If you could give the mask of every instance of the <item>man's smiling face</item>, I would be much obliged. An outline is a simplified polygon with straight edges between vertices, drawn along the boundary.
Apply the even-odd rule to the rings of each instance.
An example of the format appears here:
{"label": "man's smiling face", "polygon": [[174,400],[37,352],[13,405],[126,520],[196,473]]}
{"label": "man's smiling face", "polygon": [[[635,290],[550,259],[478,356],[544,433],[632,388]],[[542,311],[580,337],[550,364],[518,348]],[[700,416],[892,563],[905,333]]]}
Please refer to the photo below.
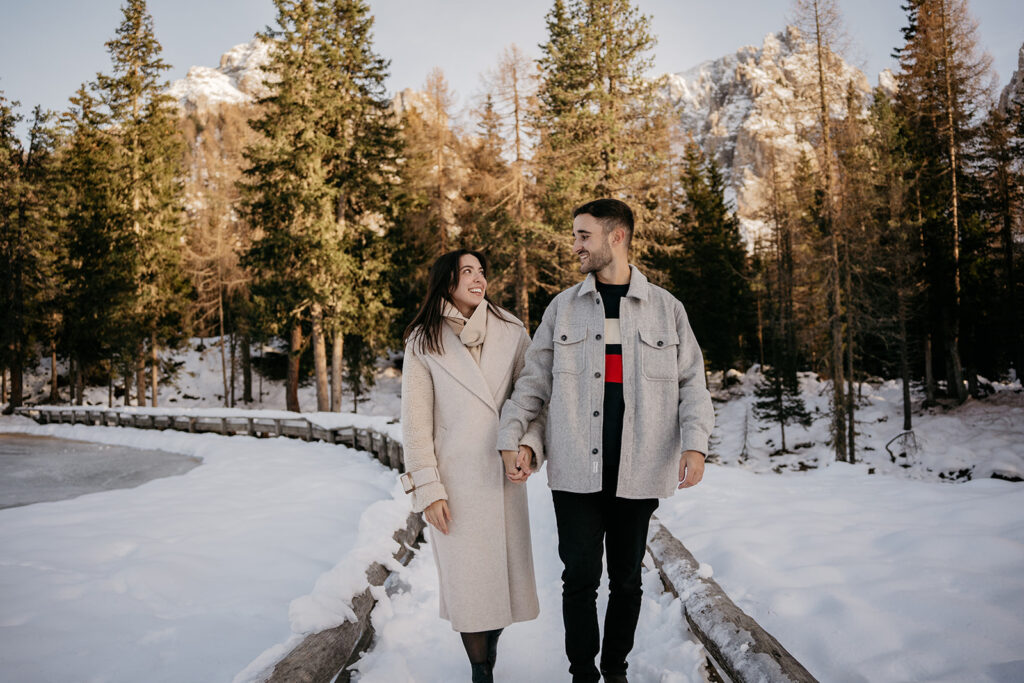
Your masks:
{"label": "man's smiling face", "polygon": [[600,270],[612,262],[612,253],[609,241],[610,231],[606,231],[600,220],[589,214],[580,214],[573,220],[573,251],[579,259],[581,273],[588,273]]}

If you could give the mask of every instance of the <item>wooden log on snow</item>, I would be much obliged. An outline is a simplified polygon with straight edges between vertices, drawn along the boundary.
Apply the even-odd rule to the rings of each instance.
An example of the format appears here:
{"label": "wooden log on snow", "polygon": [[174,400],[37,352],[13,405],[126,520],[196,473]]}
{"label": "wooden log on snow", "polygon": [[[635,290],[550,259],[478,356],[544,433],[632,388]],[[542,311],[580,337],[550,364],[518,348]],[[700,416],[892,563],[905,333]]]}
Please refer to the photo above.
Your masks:
{"label": "wooden log on snow", "polygon": [[690,552],[655,517],[651,520],[648,548],[660,573],[666,588],[681,599],[685,617],[692,631],[732,680],[738,683],[785,683],[817,683],[815,678],[772,636],[736,605],[712,578],[699,576],[699,564]]}
{"label": "wooden log on snow", "polygon": [[[366,570],[368,587],[352,598],[351,607],[357,618],[330,629],[307,636],[297,647],[277,663],[267,683],[327,683],[333,680],[343,683],[347,683],[350,679],[347,669],[372,642],[374,632],[370,620],[370,615],[376,602],[369,587],[383,585],[391,573],[379,563],[374,563]],[[392,538],[401,546],[392,556],[403,565],[407,565],[420,541],[425,524],[421,515],[413,513],[408,516],[406,526],[396,531]]]}

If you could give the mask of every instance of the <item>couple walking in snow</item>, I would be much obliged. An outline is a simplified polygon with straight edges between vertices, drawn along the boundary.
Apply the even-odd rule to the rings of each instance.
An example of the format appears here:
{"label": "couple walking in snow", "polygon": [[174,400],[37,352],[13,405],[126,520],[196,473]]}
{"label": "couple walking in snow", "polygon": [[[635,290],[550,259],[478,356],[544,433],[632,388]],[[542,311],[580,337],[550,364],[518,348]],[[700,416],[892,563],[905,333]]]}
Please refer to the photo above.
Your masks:
{"label": "couple walking in snow", "polygon": [[[628,263],[634,221],[631,209],[618,199],[599,199],[578,207],[573,213],[573,249],[587,278],[556,296],[546,310],[532,341],[521,322],[486,299],[486,259],[478,252],[461,250],[442,255],[432,266],[425,301],[407,330],[402,392],[402,418],[406,472],[401,477],[415,509],[426,514],[440,583],[440,613],[461,636],[472,667],[473,681],[491,681],[500,633],[510,623],[537,618],[539,610],[533,567],[525,480],[545,462],[555,510],[559,556],[564,566],[562,607],[566,649],[573,681],[624,681],[641,602],[641,566],[650,518],[661,499],[701,481],[714,415],[704,376],[703,358],[681,303]],[[595,601],[606,554],[609,579],[609,601],[601,639]]]}

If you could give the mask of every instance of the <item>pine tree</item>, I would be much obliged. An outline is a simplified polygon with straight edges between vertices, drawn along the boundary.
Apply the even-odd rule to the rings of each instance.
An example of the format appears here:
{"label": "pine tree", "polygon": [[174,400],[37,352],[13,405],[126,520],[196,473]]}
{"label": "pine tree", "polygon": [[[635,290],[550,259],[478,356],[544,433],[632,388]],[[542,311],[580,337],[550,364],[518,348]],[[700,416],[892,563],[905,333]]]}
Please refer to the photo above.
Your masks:
{"label": "pine tree", "polygon": [[697,145],[692,142],[685,147],[680,186],[683,193],[677,216],[677,245],[664,260],[655,261],[669,274],[673,291],[686,305],[695,333],[705,350],[705,355],[713,369],[728,370],[740,359],[753,315],[747,271],[746,251],[739,233],[739,222],[725,198],[724,180],[715,163],[706,157]]}
{"label": "pine tree", "polygon": [[123,177],[117,162],[119,143],[111,129],[109,116],[87,86],[83,85],[71,99],[71,107],[62,117],[64,144],[61,151],[58,182],[64,205],[61,230],[63,251],[59,272],[64,285],[61,308],[63,312],[62,345],[71,362],[73,392],[78,403],[82,403],[85,375],[101,361],[106,362],[111,384],[115,364],[123,350],[131,347],[130,330],[124,323],[130,314],[135,295],[134,269],[130,267],[135,257],[135,239],[130,228],[130,215],[123,201]]}
{"label": "pine tree", "polygon": [[425,291],[429,266],[438,255],[453,248],[454,243],[465,242],[459,221],[466,216],[464,189],[469,171],[463,162],[465,144],[453,127],[454,95],[441,69],[431,69],[421,92],[405,91],[396,97],[396,108],[401,118],[401,137],[404,147],[402,170],[403,182],[396,200],[396,207],[400,215],[392,234],[394,269],[390,278],[392,298],[400,312],[395,322],[394,337],[400,337],[404,325],[413,317]]}
{"label": "pine tree", "polygon": [[875,188],[881,200],[875,212],[880,228],[874,267],[865,282],[876,287],[876,294],[871,297],[873,318],[880,323],[879,330],[885,349],[890,346],[889,340],[894,339],[898,347],[898,372],[902,382],[903,416],[903,431],[912,430],[911,390],[912,342],[914,323],[919,314],[919,300],[922,289],[920,255],[918,247],[919,226],[914,219],[912,208],[913,196],[912,190],[911,163],[906,150],[907,138],[905,122],[899,115],[890,96],[879,88],[875,94],[870,117],[871,140],[876,178]]}
{"label": "pine tree", "polygon": [[22,118],[14,109],[19,104],[10,102],[0,92],[0,303],[0,368],[11,369],[11,399],[9,409],[19,406],[23,399],[23,372],[25,365],[37,359],[39,341],[45,341],[54,365],[51,369],[51,398],[55,392],[56,372],[54,348],[56,323],[52,311],[58,285],[54,268],[57,249],[55,195],[53,191],[55,132],[50,125],[51,114],[36,106],[33,111],[28,148],[24,149],[15,132],[15,126]]}
{"label": "pine tree", "polygon": [[[487,216],[493,215],[495,224],[507,223],[508,228],[497,241],[481,242],[489,245],[490,255],[504,261],[501,268],[491,269],[504,275],[496,284],[500,287],[512,280],[514,311],[529,330],[531,314],[542,280],[539,270],[551,261],[551,254],[557,253],[559,241],[558,232],[550,229],[540,218],[538,192],[533,171],[534,166],[535,136],[531,122],[536,120],[536,105],[537,76],[536,68],[516,45],[512,45],[504,50],[495,69],[489,73],[487,98],[492,118],[489,122],[481,115],[481,127],[484,138],[491,140],[484,149],[495,158],[494,188],[487,196]],[[499,247],[508,253],[495,254],[495,247]]]}
{"label": "pine tree", "polygon": [[195,169],[189,195],[189,231],[186,242],[185,259],[195,298],[191,311],[193,332],[202,337],[219,336],[222,378],[225,405],[230,405],[233,386],[234,363],[228,368],[228,340],[239,334],[242,353],[243,402],[252,402],[251,367],[248,355],[252,340],[249,273],[241,266],[241,256],[249,246],[252,238],[250,226],[235,209],[240,197],[236,184],[241,176],[243,148],[252,142],[254,135],[247,122],[251,107],[223,107],[216,110],[192,112],[180,122],[187,139],[195,141],[186,151],[185,167]]}
{"label": "pine tree", "polygon": [[19,216],[31,239],[32,262],[29,276],[32,306],[31,315],[33,334],[50,355],[50,403],[59,402],[57,354],[58,332],[61,320],[59,305],[62,285],[57,269],[62,254],[58,234],[60,220],[59,209],[61,198],[57,190],[57,157],[58,133],[53,124],[54,114],[37,105],[33,110],[29,134],[29,146],[22,171],[24,186]]}
{"label": "pine tree", "polygon": [[837,460],[848,461],[847,444],[847,398],[844,387],[844,351],[847,344],[848,324],[846,305],[843,295],[844,265],[841,255],[844,249],[841,227],[837,220],[834,147],[832,131],[832,114],[827,86],[826,72],[830,71],[830,62],[836,58],[833,48],[841,30],[841,16],[836,0],[795,0],[794,6],[797,22],[814,45],[815,64],[817,73],[818,142],[822,211],[820,217],[829,255],[827,273],[829,300],[830,341],[829,368],[832,386],[833,443]]}
{"label": "pine tree", "polygon": [[837,204],[835,219],[841,234],[842,289],[846,323],[844,372],[846,379],[845,409],[846,413],[846,453],[848,462],[856,462],[856,410],[859,388],[855,386],[863,353],[860,346],[869,338],[874,339],[877,326],[871,312],[868,288],[877,276],[872,267],[879,259],[877,218],[882,196],[877,187],[877,159],[870,142],[871,129],[859,90],[850,82],[847,88],[844,116],[835,122],[835,184]]}
{"label": "pine tree", "polygon": [[111,124],[119,142],[118,159],[124,185],[125,217],[135,241],[135,257],[124,266],[131,270],[136,286],[133,306],[126,324],[131,331],[130,347],[123,352],[134,359],[138,372],[139,405],[145,404],[144,348],[148,345],[151,362],[150,390],[154,407],[158,398],[158,347],[176,346],[181,342],[188,287],[182,264],[181,245],[184,239],[182,169],[184,150],[171,98],[163,93],[167,85],[161,74],[170,68],[160,57],[162,49],[154,34],[153,21],[143,0],[128,0],[122,10],[123,18],[114,38],[106,43],[112,62],[112,75],[97,75],[96,86],[110,112]]}
{"label": "pine tree", "polygon": [[753,410],[755,417],[760,420],[767,420],[778,423],[780,428],[781,444],[777,454],[788,452],[786,445],[785,426],[795,423],[809,426],[812,421],[801,396],[799,382],[786,379],[780,368],[773,365],[762,368],[762,377],[755,386],[754,393],[757,398]]}
{"label": "pine tree", "polygon": [[30,354],[28,331],[26,280],[30,266],[29,246],[30,236],[26,234],[19,216],[20,198],[25,191],[22,174],[25,153],[14,129],[23,117],[14,110],[21,103],[8,101],[0,92],[0,303],[0,355],[0,366],[11,373],[11,399],[6,413],[23,404],[23,368]]}
{"label": "pine tree", "polygon": [[1008,103],[1007,112],[995,106],[988,113],[981,127],[979,174],[982,185],[981,210],[987,234],[986,247],[992,280],[985,283],[990,294],[995,283],[999,297],[986,297],[984,303],[988,314],[988,324],[978,333],[978,355],[987,360],[986,374],[1014,366],[1019,376],[1024,361],[1024,336],[1022,332],[1021,311],[1016,293],[1019,267],[1015,253],[1015,224],[1024,207],[1024,102]]}
{"label": "pine tree", "polygon": [[909,24],[903,29],[905,44],[897,50],[900,61],[898,102],[901,115],[907,119],[910,136],[908,149],[915,162],[914,174],[918,187],[926,259],[931,339],[939,339],[945,360],[948,393],[961,401],[967,399],[961,354],[961,328],[963,305],[964,237],[963,194],[967,168],[964,162],[965,151],[971,148],[977,135],[973,122],[984,93],[991,58],[976,52],[976,22],[969,16],[966,0],[909,0],[904,6]]}
{"label": "pine tree", "polygon": [[[379,295],[387,253],[382,237],[393,221],[389,198],[397,177],[399,144],[383,97],[387,63],[373,53],[371,39],[372,18],[366,4],[357,0],[276,0],[278,29],[267,29],[263,38],[274,41],[268,72],[273,74],[270,94],[260,101],[261,115],[251,123],[263,137],[245,151],[250,164],[242,185],[244,210],[256,233],[245,260],[255,276],[254,293],[262,299],[275,331],[289,330],[290,352],[286,400],[288,409],[298,411],[299,358],[304,346],[302,321],[312,321],[319,410],[328,410],[325,319],[335,339],[335,376],[340,384],[343,334],[355,326],[386,323],[388,309]],[[363,304],[372,301],[380,302],[380,308]],[[339,386],[334,393],[340,402]]]}
{"label": "pine tree", "polygon": [[[539,105],[534,123],[539,137],[535,162],[544,219],[553,228],[566,225],[575,205],[602,196],[621,198],[631,204],[637,216],[636,255],[643,258],[650,239],[661,236],[671,221],[668,203],[669,133],[666,103],[657,95],[658,83],[645,78],[652,65],[651,51],[656,41],[650,32],[650,21],[628,0],[556,0],[547,16],[548,40],[541,45]],[[565,279],[576,278],[576,270],[565,264],[553,264],[548,268]]]}

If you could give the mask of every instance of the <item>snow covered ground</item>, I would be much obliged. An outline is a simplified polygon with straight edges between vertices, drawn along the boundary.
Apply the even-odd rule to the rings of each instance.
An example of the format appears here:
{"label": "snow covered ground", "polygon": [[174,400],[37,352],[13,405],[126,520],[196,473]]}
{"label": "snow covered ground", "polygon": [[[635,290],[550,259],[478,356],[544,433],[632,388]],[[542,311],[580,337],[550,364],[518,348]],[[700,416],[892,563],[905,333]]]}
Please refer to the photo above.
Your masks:
{"label": "snow covered ground", "polygon": [[1024,673],[1024,488],[1021,484],[989,479],[954,485],[866,475],[867,466],[834,463],[819,471],[783,477],[759,475],[736,467],[710,466],[701,485],[672,497],[657,513],[665,526],[703,563],[711,564],[714,577],[733,600],[785,646],[810,672],[823,681],[1023,681]]}
{"label": "snow covered ground", "polygon": [[[170,383],[162,382],[159,388],[159,404],[160,408],[225,408],[224,383],[218,338],[192,338],[183,350],[166,353],[161,356],[162,363],[178,365],[178,370]],[[356,412],[365,416],[396,416],[400,414],[400,394],[401,374],[392,363],[381,361],[376,385],[360,398],[358,410],[353,407],[354,394],[346,389],[342,396],[342,412]],[[236,405],[240,408],[285,411],[285,387],[283,382],[260,378],[260,374],[254,370],[252,380],[253,404],[242,404],[242,379],[240,369],[235,378]],[[36,367],[26,371],[24,391],[28,404],[45,404],[49,398],[50,360],[44,356]],[[108,391],[106,386],[89,386],[85,392],[85,404],[107,407]],[[316,407],[315,387],[309,382],[299,387],[298,395],[301,409],[308,411]],[[261,354],[277,352],[272,346],[253,349],[254,362],[258,363]],[[66,362],[58,361],[58,373],[63,377],[67,371]],[[68,386],[60,386],[62,400],[67,400],[69,392]],[[115,396],[114,407],[124,406],[123,397]],[[115,391],[121,391],[119,380]],[[230,351],[226,362],[230,366]],[[132,405],[135,400],[133,388]]]}
{"label": "snow covered ground", "polygon": [[183,475],[156,479],[138,487],[87,494],[73,499],[0,510],[0,681],[230,681],[245,669],[247,681],[293,646],[303,633],[342,623],[348,611],[346,600],[365,586],[364,569],[373,561],[387,561],[395,547],[390,534],[405,523],[409,505],[392,472],[365,454],[344,447],[282,439],[262,439],[63,425],[40,426],[24,418],[0,417],[0,431],[57,436],[141,448],[159,448],[200,458],[203,464]]}
{"label": "snow covered ground", "polygon": [[[886,443],[902,433],[902,384],[896,380],[859,384],[860,395],[856,412],[856,462],[868,464],[868,472],[935,481],[961,481],[991,477],[995,472],[1005,477],[1024,478],[1024,391],[1019,380],[1009,383],[993,383],[988,385],[994,393],[983,399],[971,399],[961,406],[941,404],[924,408],[921,394],[913,392],[913,429],[919,450],[901,457],[897,441],[886,450]],[[754,388],[761,374],[753,368],[731,387],[716,391],[716,425],[711,447],[717,461],[757,472],[799,472],[821,467],[835,460],[833,450],[828,446],[830,422],[828,411],[831,385],[810,373],[801,373],[802,398],[813,419],[811,426],[790,425],[785,428],[787,453],[775,455],[782,445],[779,424],[759,421],[753,416]],[[720,376],[711,385],[719,384]]]}
{"label": "snow covered ground", "polygon": [[[779,428],[752,419],[754,371],[718,392],[714,458],[701,485],[663,503],[657,514],[702,563],[709,564],[723,588],[822,681],[1021,681],[1024,673],[1024,485],[988,478],[1024,475],[1024,395],[1019,382],[993,385],[994,395],[959,406],[922,409],[915,394],[914,430],[920,450],[893,460],[884,445],[902,431],[899,382],[864,384],[858,414],[858,465],[834,464],[827,442],[827,385],[809,375],[802,378],[805,402],[816,418],[810,427],[787,427],[789,453],[778,455]],[[390,530],[402,525],[409,506],[390,472],[366,456],[323,444],[104,428],[36,425],[24,419],[2,418],[0,431],[47,434],[165,450],[201,458],[203,464],[184,475],[151,481],[135,489],[89,494],[73,500],[0,510],[0,679],[138,681],[140,671],[168,670],[155,680],[255,680],[305,632],[340,622],[367,563],[391,554]],[[372,616],[379,636],[357,668],[362,681],[428,681],[466,677],[467,670],[458,637],[437,616],[436,576],[428,547],[398,573],[408,588],[382,601]],[[542,471],[528,483],[542,612],[539,620],[511,627],[503,638],[497,673],[507,679],[562,680],[564,671],[553,514]],[[647,572],[645,603],[630,672],[636,681],[698,681],[702,649],[685,638],[678,602],[661,593],[656,574]],[[192,414],[221,414],[219,357],[209,345],[205,352],[189,351],[175,387],[161,387],[161,404]],[[400,373],[386,365],[361,415],[302,413],[319,424],[335,426],[357,422],[398,436]],[[264,410],[283,408],[283,388],[265,380]],[[88,396],[93,403],[106,404],[106,389],[96,387]],[[304,408],[315,406],[311,386],[299,392]],[[41,393],[45,372],[32,379]]]}

